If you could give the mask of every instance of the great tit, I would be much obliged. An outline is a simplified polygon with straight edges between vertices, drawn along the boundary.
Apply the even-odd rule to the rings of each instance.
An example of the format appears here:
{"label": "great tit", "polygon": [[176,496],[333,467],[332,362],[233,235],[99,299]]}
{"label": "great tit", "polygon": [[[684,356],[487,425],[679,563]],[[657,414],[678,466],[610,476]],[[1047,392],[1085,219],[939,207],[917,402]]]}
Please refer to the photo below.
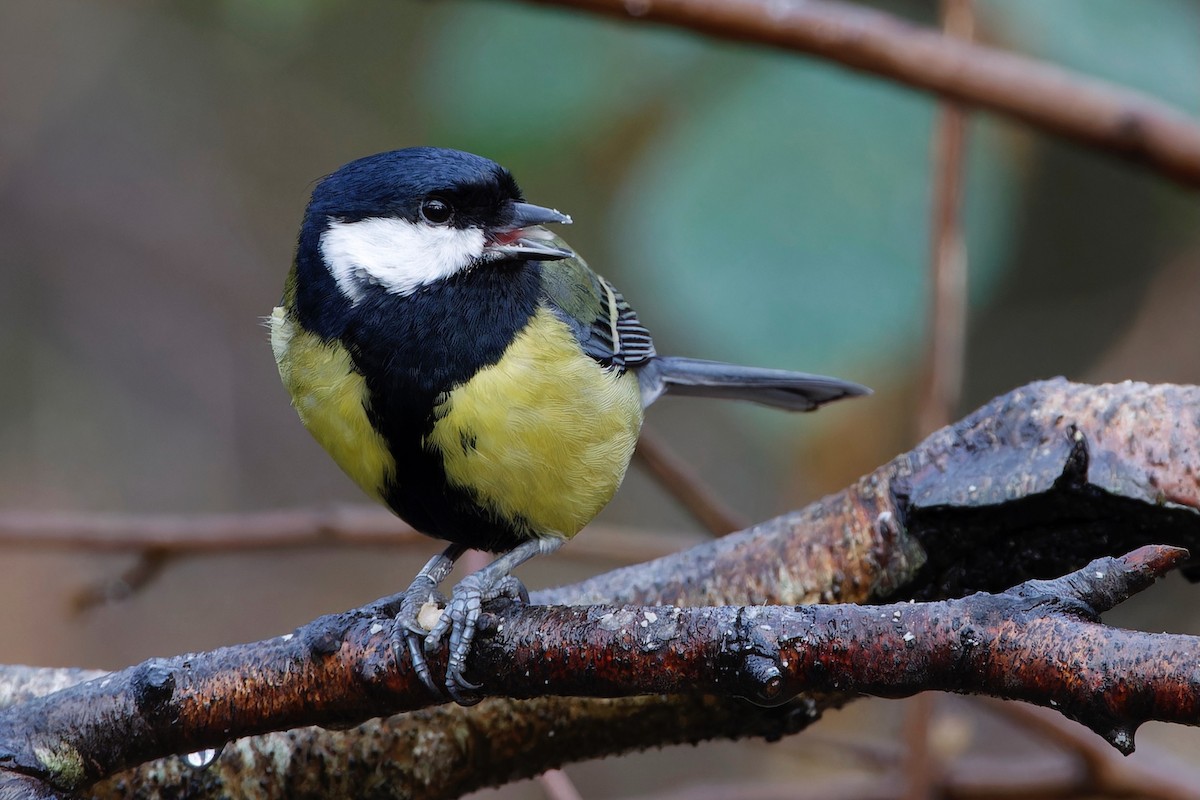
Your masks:
{"label": "great tit", "polygon": [[[462,674],[483,602],[502,596],[527,598],[512,569],[536,555],[554,551],[596,516],[620,486],[638,439],[644,408],[665,393],[742,399],[794,411],[810,411],[825,403],[870,391],[859,385],[828,377],[661,356],[625,298],[543,225],[572,222],[564,213],[527,203],[510,172],[487,158],[449,149],[417,147],[373,155],[351,162],[317,183],[308,204],[281,304],[270,317],[271,341],[281,378],[305,427],[358,486],[421,532],[452,543],[424,567],[402,597],[393,648],[408,648],[414,668],[431,691],[438,693],[420,645],[431,652],[450,634],[446,690],[458,702],[472,702],[475,688]],[[436,589],[468,547],[503,554],[458,584],[437,623],[428,631],[417,621],[422,605],[442,599]]]}

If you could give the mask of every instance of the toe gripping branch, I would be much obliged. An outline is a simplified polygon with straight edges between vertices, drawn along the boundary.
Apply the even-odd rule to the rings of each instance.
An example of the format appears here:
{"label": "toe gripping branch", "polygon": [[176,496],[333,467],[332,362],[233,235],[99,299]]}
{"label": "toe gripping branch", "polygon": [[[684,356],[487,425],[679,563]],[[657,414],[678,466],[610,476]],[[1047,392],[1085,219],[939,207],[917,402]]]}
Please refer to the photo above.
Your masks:
{"label": "toe gripping branch", "polygon": [[[896,698],[932,689],[1018,699],[1053,708],[1091,727],[1124,753],[1133,749],[1135,728],[1149,719],[1195,725],[1200,718],[1200,675],[1193,667],[1200,637],[1121,630],[1092,622],[1094,616],[1148,585],[1187,556],[1181,548],[1147,546],[1119,558],[1102,558],[1058,580],[1027,582],[1000,594],[981,593],[950,601],[866,606],[853,605],[732,607],[560,606],[499,605],[488,611],[498,621],[474,648],[471,663],[487,677],[484,693],[517,697],[548,695],[604,697],[691,693],[744,697],[771,705],[805,692],[833,692],[832,698],[802,697],[786,728],[795,731],[826,707],[860,693]],[[324,617],[293,633],[258,642],[152,661],[0,709],[0,778],[29,776],[72,792],[130,765],[166,755],[217,746],[231,738],[306,725],[339,726],[428,705],[410,672],[399,676],[383,667],[396,650],[382,618],[372,607]],[[510,560],[473,580],[450,602],[466,615],[451,614],[447,625],[456,651],[472,649],[471,599],[514,590]],[[212,702],[235,696],[239,702]]]}
{"label": "toe gripping branch", "polygon": [[422,608],[429,602],[444,606],[446,601],[437,588],[451,572],[456,561],[467,549],[456,543],[431,559],[420,571],[405,592],[395,619],[395,629],[392,642],[393,655],[397,663],[403,662],[403,651],[407,649],[413,669],[422,683],[434,696],[442,697],[442,691],[433,679],[422,645],[429,635],[429,631],[422,625],[419,618]]}
{"label": "toe gripping branch", "polygon": [[[481,698],[474,694],[482,686],[465,678],[466,661],[476,636],[484,603],[501,598],[528,604],[529,593],[511,571],[535,556],[555,552],[566,540],[555,538],[540,538],[527,541],[497,558],[491,564],[461,580],[446,603],[436,588],[449,574],[455,562],[465,551],[465,547],[453,545],[427,563],[405,593],[396,621],[393,654],[399,664],[402,660],[402,649],[407,649],[414,670],[427,689],[437,697],[447,695],[462,705],[475,705]],[[427,657],[438,653],[448,636],[444,690],[434,681]],[[432,628],[427,630],[418,619],[422,607],[430,601],[444,606],[441,615]]]}

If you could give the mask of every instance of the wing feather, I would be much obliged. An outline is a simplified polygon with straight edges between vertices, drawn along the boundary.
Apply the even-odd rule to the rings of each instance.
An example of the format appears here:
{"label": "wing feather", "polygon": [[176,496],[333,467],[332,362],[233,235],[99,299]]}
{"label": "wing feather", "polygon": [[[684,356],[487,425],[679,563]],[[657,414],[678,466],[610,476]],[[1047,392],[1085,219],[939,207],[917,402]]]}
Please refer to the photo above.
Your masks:
{"label": "wing feather", "polygon": [[656,355],[650,333],[639,321],[635,311],[613,285],[590,269],[583,260],[577,257],[553,262],[543,262],[543,298],[548,307],[572,328],[584,352],[603,366],[623,372],[647,362]]}

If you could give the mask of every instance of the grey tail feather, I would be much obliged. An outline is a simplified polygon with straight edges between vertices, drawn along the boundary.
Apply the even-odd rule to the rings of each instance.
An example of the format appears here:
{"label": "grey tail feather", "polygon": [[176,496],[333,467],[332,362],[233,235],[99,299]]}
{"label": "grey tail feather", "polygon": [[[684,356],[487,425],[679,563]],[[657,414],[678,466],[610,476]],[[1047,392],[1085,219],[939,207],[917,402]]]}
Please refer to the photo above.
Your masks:
{"label": "grey tail feather", "polygon": [[748,367],[696,359],[656,356],[638,370],[639,383],[642,391],[643,405],[647,406],[664,393],[686,396],[697,396],[743,400],[793,411],[811,411],[827,403],[844,398],[871,394],[871,390],[865,386],[831,377],[773,369]]}

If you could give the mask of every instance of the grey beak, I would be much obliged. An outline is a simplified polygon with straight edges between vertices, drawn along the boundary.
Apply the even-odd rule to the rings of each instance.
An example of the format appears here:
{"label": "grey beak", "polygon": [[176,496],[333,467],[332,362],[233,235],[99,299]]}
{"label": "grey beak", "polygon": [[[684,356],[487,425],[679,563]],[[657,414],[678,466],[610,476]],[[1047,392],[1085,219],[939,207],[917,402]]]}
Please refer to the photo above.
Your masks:
{"label": "grey beak", "polygon": [[513,215],[513,226],[518,227],[526,227],[551,223],[572,224],[571,216],[563,214],[556,210],[522,202],[516,202],[511,204]]}
{"label": "grey beak", "polygon": [[555,241],[555,236],[539,226],[549,223],[571,224],[571,218],[555,210],[523,202],[515,202],[510,205],[512,214],[509,224],[489,232],[489,240],[484,252],[495,259],[540,260],[558,260],[573,257],[575,252],[560,245],[561,240]]}

